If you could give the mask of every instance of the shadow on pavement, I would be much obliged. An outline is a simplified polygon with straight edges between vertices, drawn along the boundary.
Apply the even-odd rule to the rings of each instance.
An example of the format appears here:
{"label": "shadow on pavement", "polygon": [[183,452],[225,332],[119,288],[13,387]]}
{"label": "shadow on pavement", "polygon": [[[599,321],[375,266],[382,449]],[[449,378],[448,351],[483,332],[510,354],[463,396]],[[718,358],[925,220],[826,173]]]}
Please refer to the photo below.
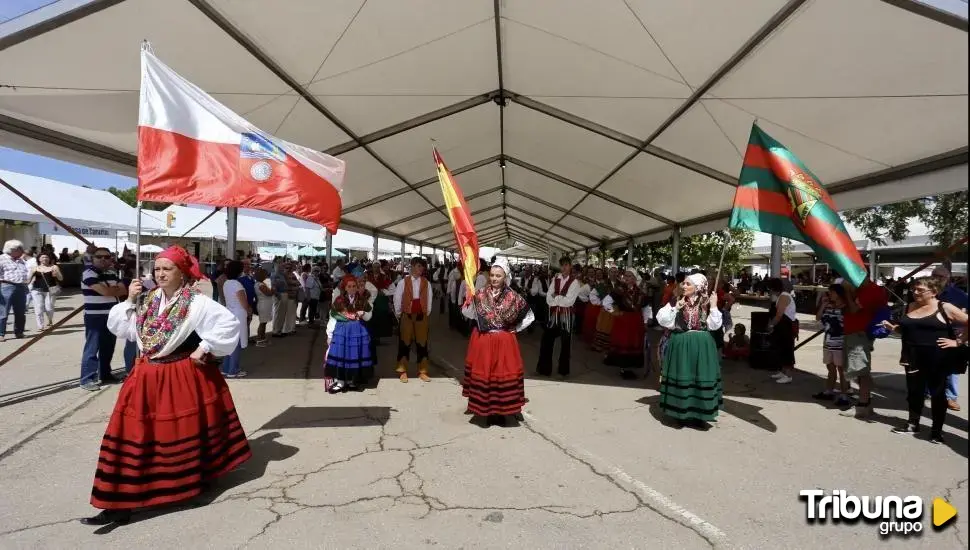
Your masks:
{"label": "shadow on pavement", "polygon": [[383,426],[389,421],[392,408],[388,407],[303,407],[291,406],[261,427],[260,430],[278,430],[296,428],[356,427],[377,426]]}
{"label": "shadow on pavement", "polygon": [[[270,463],[284,461],[296,455],[300,448],[283,444],[275,441],[282,435],[278,432],[271,432],[249,440],[253,457],[239,468],[214,481],[207,491],[195,498],[181,504],[134,513],[129,525],[148,520],[153,519],[210,505],[226,492],[234,488],[263,477]],[[112,524],[97,529],[94,533],[100,535],[108,534],[124,525]]]}

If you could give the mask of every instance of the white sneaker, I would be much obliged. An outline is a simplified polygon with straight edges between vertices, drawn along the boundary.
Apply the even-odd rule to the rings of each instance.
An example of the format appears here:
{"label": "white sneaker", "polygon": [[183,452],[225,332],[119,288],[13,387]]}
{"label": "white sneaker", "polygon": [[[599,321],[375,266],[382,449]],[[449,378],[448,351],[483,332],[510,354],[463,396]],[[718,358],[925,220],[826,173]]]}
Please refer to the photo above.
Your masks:
{"label": "white sneaker", "polygon": [[785,375],[776,378],[776,383],[781,384],[788,384],[792,382],[793,378],[789,376]]}
{"label": "white sneaker", "polygon": [[780,372],[773,373],[771,376],[772,379],[778,379],[786,376],[783,372],[779,371]]}

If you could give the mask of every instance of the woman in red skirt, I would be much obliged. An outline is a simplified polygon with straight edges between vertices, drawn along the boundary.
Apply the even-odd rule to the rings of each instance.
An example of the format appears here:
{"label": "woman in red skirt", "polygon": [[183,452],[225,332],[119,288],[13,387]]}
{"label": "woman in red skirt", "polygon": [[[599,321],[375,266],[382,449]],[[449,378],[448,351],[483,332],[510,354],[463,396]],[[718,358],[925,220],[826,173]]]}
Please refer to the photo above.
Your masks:
{"label": "woman in red skirt", "polygon": [[251,452],[228,387],[212,357],[228,355],[237,347],[241,324],[231,312],[194,288],[192,283],[203,278],[198,262],[181,247],[171,247],[158,255],[153,269],[158,287],[147,294],[144,302],[138,301],[143,288],[138,278],[132,282],[128,300],[111,308],[107,327],[118,337],[136,342],[141,353],[136,365],[122,387],[102,441],[90,504],[104,511],[81,522],[88,525],[128,524],[132,511],[184,501],[201,493],[209,481],[230,471],[250,458]]}
{"label": "woman in red skirt", "polygon": [[621,376],[627,379],[637,378],[634,369],[643,369],[645,360],[644,349],[646,319],[652,318],[652,312],[645,302],[645,295],[640,289],[640,277],[631,269],[623,274],[622,279],[611,294],[603,300],[603,309],[615,316],[610,338],[609,352],[604,363],[611,366],[619,367]]}
{"label": "woman in red skirt", "polygon": [[589,289],[588,303],[584,312],[582,324],[582,338],[587,344],[592,345],[596,336],[596,329],[600,314],[602,310],[602,301],[605,296],[600,294],[605,291],[605,285],[603,285],[604,274],[601,269],[595,269],[587,282]]}
{"label": "woman in red skirt", "polygon": [[489,425],[506,425],[506,416],[513,415],[521,420],[521,411],[525,402],[524,381],[524,369],[516,333],[528,327],[535,319],[525,300],[509,287],[510,273],[507,261],[500,259],[490,269],[488,286],[476,292],[473,303],[461,310],[464,316],[476,322],[477,327],[473,330],[466,358],[466,375],[463,381],[463,395],[468,398],[468,413],[486,418]]}

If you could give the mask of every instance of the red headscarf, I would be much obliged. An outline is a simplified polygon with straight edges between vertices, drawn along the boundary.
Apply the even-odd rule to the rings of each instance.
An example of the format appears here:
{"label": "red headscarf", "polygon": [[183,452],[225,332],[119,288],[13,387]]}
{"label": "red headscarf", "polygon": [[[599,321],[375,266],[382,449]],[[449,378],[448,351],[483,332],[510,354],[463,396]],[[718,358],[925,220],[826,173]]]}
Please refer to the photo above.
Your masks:
{"label": "red headscarf", "polygon": [[166,259],[174,263],[186,278],[196,281],[206,279],[202,272],[197,259],[180,246],[171,246],[159,254],[155,259]]}
{"label": "red headscarf", "polygon": [[341,288],[346,288],[348,284],[352,282],[357,283],[358,279],[352,275],[349,274],[344,276],[341,280],[340,284]]}

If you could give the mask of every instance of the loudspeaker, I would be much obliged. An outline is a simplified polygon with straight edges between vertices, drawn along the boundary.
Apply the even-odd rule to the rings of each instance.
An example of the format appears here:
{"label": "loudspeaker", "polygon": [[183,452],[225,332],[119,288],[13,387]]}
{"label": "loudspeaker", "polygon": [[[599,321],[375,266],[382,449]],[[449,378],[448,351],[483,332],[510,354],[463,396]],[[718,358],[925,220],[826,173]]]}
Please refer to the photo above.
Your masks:
{"label": "loudspeaker", "polygon": [[[753,331],[751,335],[751,350],[749,358],[749,364],[753,369],[772,370],[777,370],[778,366],[774,351],[772,347],[770,335],[763,331]],[[756,320],[752,319],[752,325]]]}
{"label": "loudspeaker", "polygon": [[751,324],[750,331],[752,334],[759,332],[766,332],[771,317],[769,312],[751,312]]}

